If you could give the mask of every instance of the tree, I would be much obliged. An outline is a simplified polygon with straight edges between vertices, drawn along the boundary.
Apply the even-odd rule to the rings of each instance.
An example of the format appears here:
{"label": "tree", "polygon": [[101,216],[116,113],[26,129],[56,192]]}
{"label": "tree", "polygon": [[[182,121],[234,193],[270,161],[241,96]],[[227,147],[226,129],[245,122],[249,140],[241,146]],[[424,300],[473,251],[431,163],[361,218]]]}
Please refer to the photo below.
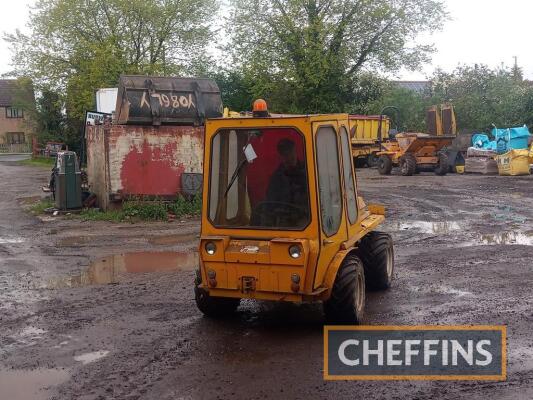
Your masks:
{"label": "tree", "polygon": [[59,93],[64,93],[66,110],[70,118],[80,121],[85,116],[85,111],[93,108],[95,90],[101,87],[116,86],[120,74],[176,74],[187,75],[204,55],[206,46],[211,35],[210,22],[216,10],[216,0],[39,0],[32,11],[29,24],[30,34],[25,35],[18,31],[3,38],[11,45],[14,54],[13,63],[13,76],[30,76],[39,88],[46,87]]}
{"label": "tree", "polygon": [[519,78],[516,74],[516,70],[500,69],[494,70],[484,65],[476,65],[474,66],[461,66],[451,73],[445,73],[441,71],[437,71],[432,78],[433,94],[433,102],[440,102],[448,101],[453,103],[456,112],[458,127],[464,129],[486,131],[490,130],[494,124],[499,127],[520,126],[526,123],[532,124],[533,118],[533,108],[530,101],[533,97],[533,88],[530,83]]}
{"label": "tree", "polygon": [[221,70],[209,75],[218,84],[222,97],[223,105],[233,111],[243,111],[250,110],[253,102],[255,98],[252,89],[252,83],[241,73],[235,70]]}
{"label": "tree", "polygon": [[361,72],[367,70],[395,71],[402,67],[415,68],[427,60],[432,50],[431,45],[411,44],[420,32],[431,32],[439,28],[447,16],[441,0],[275,0],[271,2],[259,2],[252,0],[232,0],[228,28],[231,41],[229,48],[235,68],[254,78],[252,92],[269,98],[275,107],[284,111],[315,112],[342,111],[352,103]]}
{"label": "tree", "polygon": [[422,132],[426,132],[426,109],[431,105],[433,100],[427,94],[415,92],[415,91],[400,87],[395,82],[389,82],[383,90],[383,95],[369,106],[370,113],[375,114],[380,114],[383,109],[388,106],[394,106],[397,110],[397,112],[392,111],[388,113],[392,119],[392,126],[400,131]]}

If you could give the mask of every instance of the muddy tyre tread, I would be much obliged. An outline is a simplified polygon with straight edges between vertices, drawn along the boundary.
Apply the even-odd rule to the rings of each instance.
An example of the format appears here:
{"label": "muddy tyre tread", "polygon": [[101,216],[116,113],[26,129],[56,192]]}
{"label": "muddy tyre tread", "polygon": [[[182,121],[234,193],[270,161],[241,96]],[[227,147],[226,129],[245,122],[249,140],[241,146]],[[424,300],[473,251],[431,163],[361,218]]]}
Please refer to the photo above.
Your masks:
{"label": "muddy tyre tread", "polygon": [[377,168],[380,175],[390,175],[393,167],[392,161],[390,157],[386,155],[382,155],[378,158],[377,163]]}
{"label": "muddy tyre tread", "polygon": [[438,157],[438,163],[434,171],[436,175],[441,176],[443,176],[447,174],[449,167],[449,162],[448,157],[445,153],[441,153]]}
{"label": "muddy tyre tread", "polygon": [[234,313],[239,305],[241,299],[235,298],[211,297],[206,290],[200,287],[201,281],[200,273],[197,271],[194,288],[195,298],[197,308],[205,315],[212,318],[219,318],[226,317]]}
{"label": "muddy tyre tread", "polygon": [[414,155],[410,153],[406,153],[400,160],[400,171],[401,175],[406,176],[411,176],[415,174],[417,169],[417,163],[416,159]]}
{"label": "muddy tyre tread", "polygon": [[337,273],[330,298],[324,304],[324,310],[327,323],[336,325],[341,324],[361,324],[363,316],[363,311],[358,313],[355,306],[355,292],[357,289],[357,279],[358,273],[364,274],[363,264],[359,258],[353,254],[349,254],[344,260]]}
{"label": "muddy tyre tread", "polygon": [[[392,237],[386,233],[375,231],[369,233],[362,239],[359,247],[357,253],[363,264],[365,275],[366,286],[371,290],[385,290],[391,287],[394,271],[394,253]],[[390,276],[387,272],[388,254],[388,248],[392,253],[392,270]]]}

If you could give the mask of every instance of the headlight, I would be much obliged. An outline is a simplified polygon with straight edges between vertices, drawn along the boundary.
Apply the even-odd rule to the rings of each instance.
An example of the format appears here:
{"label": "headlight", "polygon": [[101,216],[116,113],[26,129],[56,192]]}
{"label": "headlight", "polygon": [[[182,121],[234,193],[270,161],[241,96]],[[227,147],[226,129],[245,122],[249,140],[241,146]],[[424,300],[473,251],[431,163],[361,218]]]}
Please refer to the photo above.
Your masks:
{"label": "headlight", "polygon": [[211,255],[215,254],[216,250],[216,246],[213,242],[209,242],[205,244],[205,249],[208,254]]}
{"label": "headlight", "polygon": [[301,249],[299,245],[293,245],[289,247],[289,254],[292,258],[296,259],[300,257],[301,255]]}

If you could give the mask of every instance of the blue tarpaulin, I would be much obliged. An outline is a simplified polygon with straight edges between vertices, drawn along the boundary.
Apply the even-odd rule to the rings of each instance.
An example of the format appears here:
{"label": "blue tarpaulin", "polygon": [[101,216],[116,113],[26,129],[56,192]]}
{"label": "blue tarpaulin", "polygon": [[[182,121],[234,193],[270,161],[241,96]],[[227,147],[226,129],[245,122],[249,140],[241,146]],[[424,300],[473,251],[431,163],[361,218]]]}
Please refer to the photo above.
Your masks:
{"label": "blue tarpaulin", "polygon": [[528,140],[530,136],[529,129],[524,125],[523,127],[519,127],[503,129],[499,129],[495,128],[492,130],[492,134],[495,138],[497,152],[501,154],[514,149],[528,149]]}
{"label": "blue tarpaulin", "polygon": [[491,141],[487,135],[482,133],[474,134],[472,138],[472,143],[473,147],[489,150],[494,150],[501,154],[513,149],[528,149],[528,142],[530,135],[529,129],[525,125],[521,127],[500,129],[496,128],[492,129],[492,134],[495,139]]}
{"label": "blue tarpaulin", "polygon": [[488,145],[489,145],[490,141],[489,137],[485,134],[479,133],[472,135],[472,143],[473,147],[486,149]]}

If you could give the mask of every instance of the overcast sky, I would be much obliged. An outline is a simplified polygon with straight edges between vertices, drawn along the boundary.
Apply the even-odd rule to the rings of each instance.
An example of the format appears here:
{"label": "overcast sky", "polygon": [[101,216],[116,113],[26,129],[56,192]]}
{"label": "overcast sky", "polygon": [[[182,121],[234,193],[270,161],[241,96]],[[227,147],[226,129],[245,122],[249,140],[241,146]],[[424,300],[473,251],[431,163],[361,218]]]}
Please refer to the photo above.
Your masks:
{"label": "overcast sky", "polygon": [[[514,63],[513,57],[517,55],[519,64],[523,69],[527,78],[533,79],[533,53],[531,43],[532,29],[530,25],[533,15],[533,0],[509,0],[501,1],[479,0],[446,0],[447,7],[453,19],[444,25],[442,31],[420,39],[421,41],[434,43],[438,51],[433,57],[433,62],[422,71],[413,73],[409,72],[402,72],[399,76],[403,79],[422,79],[433,71],[436,67],[440,67],[448,71],[454,69],[459,63],[467,64],[482,63],[494,68],[503,64],[510,66]],[[0,15],[0,32],[11,32],[18,28],[24,31],[28,16],[29,5],[34,4],[36,0],[18,0],[8,2]],[[9,71],[10,53],[4,41],[0,41],[0,75]]]}

